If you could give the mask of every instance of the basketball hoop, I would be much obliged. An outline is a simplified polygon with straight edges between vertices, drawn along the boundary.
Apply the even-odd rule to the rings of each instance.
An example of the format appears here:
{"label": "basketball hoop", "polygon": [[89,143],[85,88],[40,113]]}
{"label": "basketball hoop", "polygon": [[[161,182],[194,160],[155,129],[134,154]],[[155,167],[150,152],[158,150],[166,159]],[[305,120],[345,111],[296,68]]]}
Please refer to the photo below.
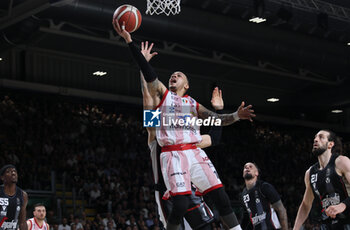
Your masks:
{"label": "basketball hoop", "polygon": [[158,15],[163,13],[167,15],[168,16],[171,14],[175,15],[180,13],[181,10],[180,5],[180,1],[182,0],[147,0],[147,7],[146,14],[150,14],[151,15],[156,14]]}

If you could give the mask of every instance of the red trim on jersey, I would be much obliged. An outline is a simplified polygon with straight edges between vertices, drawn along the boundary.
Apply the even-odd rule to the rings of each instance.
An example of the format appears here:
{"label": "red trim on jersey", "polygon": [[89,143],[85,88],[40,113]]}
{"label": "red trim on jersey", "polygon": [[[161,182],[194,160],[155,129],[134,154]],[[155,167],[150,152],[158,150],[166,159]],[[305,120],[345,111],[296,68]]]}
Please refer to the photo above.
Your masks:
{"label": "red trim on jersey", "polygon": [[7,217],[3,217],[0,223],[0,228],[2,226],[4,222],[9,218]]}
{"label": "red trim on jersey", "polygon": [[348,196],[348,193],[346,187],[342,178],[342,177],[339,176],[339,179],[342,185],[343,190],[347,199]]}
{"label": "red trim on jersey", "polygon": [[157,109],[161,106],[165,99],[169,91],[168,89],[167,89],[164,94],[160,102],[155,108],[156,109]]}
{"label": "red trim on jersey", "polygon": [[200,207],[200,204],[197,205],[191,208],[187,209],[187,212],[189,212]]}
{"label": "red trim on jersey", "polygon": [[199,104],[196,100],[196,108],[197,114],[199,109]]}
{"label": "red trim on jersey", "polygon": [[223,187],[223,184],[220,184],[216,185],[208,189],[201,193],[202,192],[196,191],[195,194],[197,196],[202,196],[208,193],[209,192],[219,188]]}
{"label": "red trim on jersey", "polygon": [[191,143],[187,144],[181,144],[171,145],[163,146],[161,150],[161,152],[178,151],[182,151],[192,149],[197,149],[197,147],[195,143]]}
{"label": "red trim on jersey", "polygon": [[[171,196],[184,195],[191,195],[192,193],[192,191],[181,192],[177,193],[172,193],[171,191],[169,192]],[[170,195],[168,198],[164,196],[163,197],[163,198],[161,199],[166,200],[170,199]]]}
{"label": "red trim on jersey", "polygon": [[[36,224],[37,224],[40,229],[44,226],[42,225],[41,227],[36,220],[35,216],[34,218],[33,218]],[[44,223],[44,222],[43,221],[43,223]]]}
{"label": "red trim on jersey", "polygon": [[32,222],[31,219],[28,219],[28,220],[30,223],[30,228],[29,229],[31,230],[32,226]]}

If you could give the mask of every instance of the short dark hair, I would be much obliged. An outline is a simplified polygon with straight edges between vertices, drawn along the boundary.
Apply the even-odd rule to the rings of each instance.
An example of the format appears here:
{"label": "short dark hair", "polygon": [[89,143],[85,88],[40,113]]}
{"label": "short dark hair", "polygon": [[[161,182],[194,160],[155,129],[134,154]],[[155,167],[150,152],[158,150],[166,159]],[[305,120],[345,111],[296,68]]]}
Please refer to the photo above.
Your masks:
{"label": "short dark hair", "polygon": [[259,172],[258,178],[260,178],[261,172],[261,171],[256,162],[252,162],[252,164],[254,164],[258,171],[258,174]]}
{"label": "short dark hair", "polygon": [[343,152],[342,140],[341,139],[336,133],[328,129],[322,129],[322,130],[327,132],[329,133],[328,138],[328,140],[334,142],[334,146],[332,148],[331,152],[335,154],[340,154],[340,156]]}
{"label": "short dark hair", "polygon": [[16,167],[15,166],[11,164],[6,164],[8,165],[4,165],[0,170],[0,176],[3,176],[8,168],[15,168],[16,170]]}
{"label": "short dark hair", "polygon": [[41,207],[41,206],[45,207],[46,210],[46,208],[44,204],[42,203],[36,203],[33,208],[33,211],[35,211],[36,207]]}

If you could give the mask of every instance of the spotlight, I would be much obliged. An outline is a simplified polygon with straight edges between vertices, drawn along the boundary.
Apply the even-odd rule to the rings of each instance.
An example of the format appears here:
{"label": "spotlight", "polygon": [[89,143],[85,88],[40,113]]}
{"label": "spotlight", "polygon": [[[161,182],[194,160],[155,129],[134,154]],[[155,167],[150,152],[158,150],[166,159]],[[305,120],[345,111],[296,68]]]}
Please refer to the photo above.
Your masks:
{"label": "spotlight", "polygon": [[279,100],[279,98],[268,98],[267,101],[270,102],[275,103],[273,102],[278,102]]}

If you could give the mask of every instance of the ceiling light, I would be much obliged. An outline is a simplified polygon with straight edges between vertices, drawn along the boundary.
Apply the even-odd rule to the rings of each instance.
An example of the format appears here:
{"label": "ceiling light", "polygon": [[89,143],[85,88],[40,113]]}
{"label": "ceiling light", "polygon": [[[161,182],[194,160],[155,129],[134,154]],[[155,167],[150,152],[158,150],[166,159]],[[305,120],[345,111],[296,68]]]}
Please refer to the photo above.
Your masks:
{"label": "ceiling light", "polygon": [[342,113],[343,111],[344,110],[336,109],[331,111],[333,113]]}
{"label": "ceiling light", "polygon": [[350,42],[348,42],[347,45],[350,46]]}
{"label": "ceiling light", "polygon": [[267,101],[270,102],[278,102],[279,100],[279,98],[268,98]]}
{"label": "ceiling light", "polygon": [[0,62],[1,61],[4,59],[0,58]]}
{"label": "ceiling light", "polygon": [[258,23],[266,22],[265,21],[267,20],[265,18],[255,17],[248,20],[251,22]]}
{"label": "ceiling light", "polygon": [[99,71],[97,71],[93,73],[93,75],[98,76],[103,76],[107,74],[107,72]]}

